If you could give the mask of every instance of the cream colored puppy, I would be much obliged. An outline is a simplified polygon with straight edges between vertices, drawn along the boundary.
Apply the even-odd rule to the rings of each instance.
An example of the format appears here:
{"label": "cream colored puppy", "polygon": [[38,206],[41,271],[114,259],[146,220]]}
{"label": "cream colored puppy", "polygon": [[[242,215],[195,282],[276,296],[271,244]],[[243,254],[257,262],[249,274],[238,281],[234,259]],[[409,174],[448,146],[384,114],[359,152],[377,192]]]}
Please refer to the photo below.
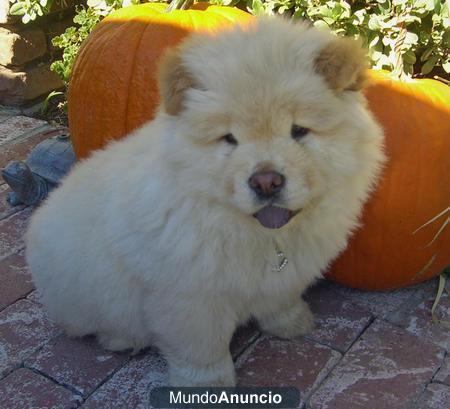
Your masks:
{"label": "cream colored puppy", "polygon": [[361,208],[378,177],[383,159],[381,130],[373,118],[360,91],[365,71],[363,52],[352,40],[337,39],[329,33],[278,19],[266,19],[246,29],[238,28],[215,35],[194,35],[167,55],[160,74],[161,108],[154,121],[79,164],[34,216],[27,237],[27,257],[38,289],[53,318],[72,336],[96,334],[104,347],[112,350],[139,349],[150,344],[157,345],[168,360],[171,385],[235,385],[235,375],[228,344],[236,327],[254,316],[264,331],[282,337],[295,337],[310,330],[313,317],[301,294],[346,245],[349,234],[356,227]]}

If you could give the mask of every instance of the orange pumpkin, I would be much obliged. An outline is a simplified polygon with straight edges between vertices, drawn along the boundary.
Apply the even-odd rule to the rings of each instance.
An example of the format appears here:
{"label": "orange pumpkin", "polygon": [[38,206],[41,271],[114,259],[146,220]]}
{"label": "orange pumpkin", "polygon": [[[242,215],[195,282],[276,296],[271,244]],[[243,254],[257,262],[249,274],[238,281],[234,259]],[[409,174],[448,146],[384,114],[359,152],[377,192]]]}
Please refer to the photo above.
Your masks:
{"label": "orange pumpkin", "polygon": [[[445,222],[449,216],[450,192],[450,88],[439,82],[427,79],[402,82],[383,72],[372,72],[373,84],[367,91],[370,107],[385,129],[387,153],[390,159],[379,187],[365,207],[362,219],[362,228],[351,238],[348,248],[332,266],[327,277],[350,287],[381,290],[398,288],[420,282],[436,275],[450,262],[450,226],[445,227]],[[74,66],[69,91],[69,120],[74,148],[79,158],[85,157],[93,150],[104,146],[108,140],[120,138],[153,117],[158,101],[158,95],[154,76],[159,58],[165,49],[178,43],[191,31],[215,29],[250,20],[251,16],[239,10],[198,3],[188,10],[165,12],[167,4],[148,3],[119,10],[103,20],[87,40]],[[441,213],[443,214],[430,224],[424,225]]]}
{"label": "orange pumpkin", "polygon": [[450,88],[442,83],[429,79],[402,81],[385,72],[371,71],[372,85],[366,90],[370,107],[384,128],[386,137],[386,150],[389,160],[382,180],[376,191],[365,207],[362,219],[362,228],[353,235],[346,250],[331,267],[327,277],[347,286],[369,290],[388,290],[415,284],[437,275],[450,263],[450,226],[447,225],[450,215]]}
{"label": "orange pumpkin", "polygon": [[86,157],[91,151],[102,147],[110,140],[119,139],[152,118],[158,103],[158,94],[155,78],[156,68],[160,57],[166,48],[177,44],[188,34],[194,31],[215,30],[228,27],[237,22],[244,23],[250,20],[253,16],[238,9],[227,7],[212,6],[205,3],[197,3],[188,10],[177,10],[166,12],[168,4],[149,3],[120,9],[105,18],[93,31],[82,48],[73,68],[68,95],[69,119],[72,140],[75,152],[78,158]]}

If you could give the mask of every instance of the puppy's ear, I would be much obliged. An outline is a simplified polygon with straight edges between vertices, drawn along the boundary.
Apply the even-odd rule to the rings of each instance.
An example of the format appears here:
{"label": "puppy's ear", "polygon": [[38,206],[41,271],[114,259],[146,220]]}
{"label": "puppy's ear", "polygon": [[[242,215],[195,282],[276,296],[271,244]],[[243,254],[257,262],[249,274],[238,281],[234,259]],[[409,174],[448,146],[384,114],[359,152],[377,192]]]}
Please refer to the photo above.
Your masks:
{"label": "puppy's ear", "polygon": [[182,50],[178,47],[178,48],[168,50],[163,57],[159,66],[158,79],[158,85],[163,107],[168,114],[173,115],[177,115],[183,110],[184,106],[185,93],[190,88],[195,88],[195,82],[193,78],[184,67],[181,56]]}
{"label": "puppy's ear", "polygon": [[346,38],[335,38],[323,49],[319,53],[315,60],[315,69],[320,75],[324,76],[329,86],[334,90],[338,92],[346,90],[359,90],[363,88],[366,82],[367,60],[365,53],[359,41]]}

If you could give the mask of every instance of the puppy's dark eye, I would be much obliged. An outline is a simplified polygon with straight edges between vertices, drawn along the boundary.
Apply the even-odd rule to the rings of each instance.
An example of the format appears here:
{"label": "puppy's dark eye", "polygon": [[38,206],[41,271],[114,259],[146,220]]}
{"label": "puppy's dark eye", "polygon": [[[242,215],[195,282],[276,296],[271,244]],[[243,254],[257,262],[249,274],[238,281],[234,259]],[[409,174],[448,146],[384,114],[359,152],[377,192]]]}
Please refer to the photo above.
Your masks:
{"label": "puppy's dark eye", "polygon": [[225,135],[219,140],[221,140],[227,143],[227,144],[235,146],[239,144],[238,143],[234,136],[230,133]]}
{"label": "puppy's dark eye", "polygon": [[294,124],[291,129],[291,135],[294,140],[299,140],[308,134],[310,130],[307,128],[302,127]]}

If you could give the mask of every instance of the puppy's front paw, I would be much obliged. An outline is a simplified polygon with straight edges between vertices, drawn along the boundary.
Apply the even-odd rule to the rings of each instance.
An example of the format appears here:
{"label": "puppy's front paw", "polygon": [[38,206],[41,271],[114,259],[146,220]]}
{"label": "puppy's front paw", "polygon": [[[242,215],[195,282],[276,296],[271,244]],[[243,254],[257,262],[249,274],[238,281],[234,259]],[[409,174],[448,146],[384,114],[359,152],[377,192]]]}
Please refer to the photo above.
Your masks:
{"label": "puppy's front paw", "polygon": [[234,367],[231,357],[228,357],[222,361],[200,367],[188,366],[181,367],[169,364],[169,381],[170,385],[180,387],[192,387],[196,386],[201,387],[233,387],[236,385],[236,381]]}
{"label": "puppy's front paw", "polygon": [[310,332],[314,326],[314,317],[309,307],[306,302],[301,299],[289,308],[284,310],[280,310],[276,315],[269,318],[259,319],[259,323],[262,330],[268,333],[279,337],[288,339],[297,337]]}
{"label": "puppy's front paw", "polygon": [[124,337],[115,336],[105,333],[101,333],[97,335],[97,337],[100,344],[104,349],[115,352],[120,352],[128,350],[132,350],[134,353],[138,351],[132,341]]}

